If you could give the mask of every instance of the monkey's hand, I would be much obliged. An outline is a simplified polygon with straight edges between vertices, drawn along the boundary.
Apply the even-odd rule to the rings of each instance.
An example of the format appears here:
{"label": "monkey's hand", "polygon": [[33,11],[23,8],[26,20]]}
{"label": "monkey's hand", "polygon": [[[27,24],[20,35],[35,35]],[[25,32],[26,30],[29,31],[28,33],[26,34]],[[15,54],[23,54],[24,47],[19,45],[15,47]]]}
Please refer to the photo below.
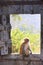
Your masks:
{"label": "monkey's hand", "polygon": [[32,54],[32,51],[29,53]]}

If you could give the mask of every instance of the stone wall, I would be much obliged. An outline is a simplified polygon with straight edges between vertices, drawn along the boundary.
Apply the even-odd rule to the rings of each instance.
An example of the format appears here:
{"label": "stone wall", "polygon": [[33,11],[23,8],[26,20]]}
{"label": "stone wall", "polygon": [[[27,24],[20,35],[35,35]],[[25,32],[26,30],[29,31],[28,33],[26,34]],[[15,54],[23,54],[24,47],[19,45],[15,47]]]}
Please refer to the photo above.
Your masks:
{"label": "stone wall", "polygon": [[[6,6],[0,6],[0,19],[0,23],[2,23],[1,20],[2,17],[1,16],[3,16],[3,14],[6,16],[7,20],[9,23],[9,24],[6,25],[7,28],[10,29],[8,28],[10,26],[10,20],[9,16],[10,18],[10,14],[16,14],[14,13],[19,14],[41,14],[41,53],[43,53],[43,5],[8,5]],[[4,28],[3,25],[0,25],[0,28],[3,29]],[[32,13],[32,11],[33,11],[33,12]],[[9,31],[9,33],[10,33],[10,32]],[[8,25],[8,27],[7,26]]]}
{"label": "stone wall", "polygon": [[[41,53],[43,53],[43,5],[39,5],[38,3],[37,5],[7,5],[7,6],[0,6],[0,15],[3,15],[3,14],[6,15],[8,17],[8,15],[10,15],[10,14],[15,14],[16,13],[16,14],[41,14],[41,24],[40,25],[41,25],[41,39],[40,40],[41,40]],[[6,19],[9,20],[9,22],[10,22],[9,18]],[[0,16],[1,17],[1,16]],[[1,19],[0,20],[1,20]],[[0,21],[1,22],[1,21]],[[8,25],[8,24],[7,25]],[[3,27],[3,26],[2,26]]]}
{"label": "stone wall", "polygon": [[[30,65],[43,65],[43,5],[38,5],[38,4],[37,5],[16,5],[14,4],[14,5],[8,5],[6,6],[5,5],[3,6],[3,5],[0,5],[0,55],[4,55],[4,56],[0,56],[0,65],[29,65],[28,63],[28,61],[30,62]],[[11,55],[7,53],[11,53],[11,37],[10,36],[11,25],[10,25],[10,17],[9,16],[10,14],[15,14],[16,13],[16,14],[41,14],[41,55],[38,55],[38,56],[36,55],[36,56],[33,55],[30,57],[23,59],[23,57],[19,55]],[[5,1],[6,2],[6,1],[12,1],[12,0],[4,0],[2,1],[2,0],[0,0],[1,3],[3,4],[2,2]],[[30,1],[40,1],[40,0],[30,0]],[[21,1],[21,0],[16,0],[16,1]],[[14,2],[15,0],[13,0]],[[6,54],[8,54],[7,56]],[[26,1],[26,0],[23,1]],[[6,51],[6,50],[8,50]],[[28,0],[27,0],[28,1]],[[32,12],[33,11],[33,12]],[[7,49],[6,49],[7,48]],[[6,55],[6,56],[5,56]]]}

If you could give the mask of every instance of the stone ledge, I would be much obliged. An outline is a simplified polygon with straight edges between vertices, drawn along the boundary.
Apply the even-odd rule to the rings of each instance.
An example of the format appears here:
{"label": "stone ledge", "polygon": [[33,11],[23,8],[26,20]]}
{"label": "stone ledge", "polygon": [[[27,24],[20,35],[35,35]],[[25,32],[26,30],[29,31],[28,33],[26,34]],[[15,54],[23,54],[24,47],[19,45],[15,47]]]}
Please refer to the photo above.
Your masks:
{"label": "stone ledge", "polygon": [[[11,55],[1,56],[0,57],[0,61],[1,59],[4,60],[23,60],[23,56],[22,58],[22,55],[18,54],[9,54]],[[31,59],[29,60],[36,61],[43,61],[43,59],[41,55],[37,54],[33,54],[28,57],[24,57],[26,58],[24,60],[27,60]]]}

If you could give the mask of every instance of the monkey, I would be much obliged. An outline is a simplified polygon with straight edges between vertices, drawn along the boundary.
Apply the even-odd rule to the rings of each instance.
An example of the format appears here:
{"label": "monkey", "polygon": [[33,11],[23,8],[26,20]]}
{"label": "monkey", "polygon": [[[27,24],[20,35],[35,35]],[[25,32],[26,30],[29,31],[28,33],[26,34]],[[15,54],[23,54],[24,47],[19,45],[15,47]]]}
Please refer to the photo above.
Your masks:
{"label": "monkey", "polygon": [[20,54],[22,54],[24,56],[29,56],[30,52],[31,54],[32,52],[29,45],[29,39],[25,38],[23,43],[21,44],[20,49]]}

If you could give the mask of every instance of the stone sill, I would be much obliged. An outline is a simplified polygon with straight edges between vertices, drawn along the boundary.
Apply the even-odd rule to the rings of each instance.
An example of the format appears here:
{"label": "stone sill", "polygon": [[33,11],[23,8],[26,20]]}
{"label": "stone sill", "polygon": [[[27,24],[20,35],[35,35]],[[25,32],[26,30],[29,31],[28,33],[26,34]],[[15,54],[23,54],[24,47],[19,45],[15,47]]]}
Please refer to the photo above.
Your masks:
{"label": "stone sill", "polygon": [[[0,61],[1,59],[4,60],[20,60],[18,61],[22,60],[23,60],[23,59],[22,55],[18,54],[9,54],[11,55],[1,56],[0,57]],[[34,54],[30,55],[30,57],[25,57],[24,61],[25,60],[29,60],[30,59],[32,61],[43,61],[43,55],[39,54]]]}

